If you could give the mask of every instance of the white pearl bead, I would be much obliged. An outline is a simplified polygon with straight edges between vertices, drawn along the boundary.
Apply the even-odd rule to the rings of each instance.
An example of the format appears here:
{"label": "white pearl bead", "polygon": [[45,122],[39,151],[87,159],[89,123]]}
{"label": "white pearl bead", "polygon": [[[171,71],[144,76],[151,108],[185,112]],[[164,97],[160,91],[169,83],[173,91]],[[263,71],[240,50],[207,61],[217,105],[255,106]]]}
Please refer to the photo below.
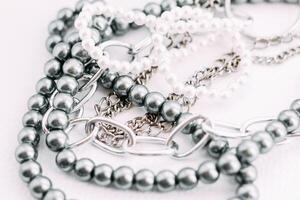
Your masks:
{"label": "white pearl bead", "polygon": [[92,39],[86,39],[82,41],[82,47],[89,52],[90,51],[95,47],[95,41]]}
{"label": "white pearl bead", "polygon": [[80,29],[79,34],[79,35],[82,40],[86,40],[91,38],[92,37],[92,33],[90,29],[86,28],[82,28],[84,29]]}
{"label": "white pearl bead", "polygon": [[111,62],[108,56],[103,56],[102,58],[97,61],[97,64],[101,67],[109,67],[111,64]]}
{"label": "white pearl bead", "polygon": [[103,56],[103,52],[101,48],[96,46],[97,47],[92,48],[90,52],[89,53],[90,56],[94,59],[98,60],[102,58]]}
{"label": "white pearl bead", "polygon": [[141,26],[145,24],[146,16],[144,13],[138,12],[139,13],[135,13],[134,18],[134,22],[139,26]]}
{"label": "white pearl bead", "polygon": [[184,91],[184,85],[180,83],[177,83],[173,85],[173,91],[178,94],[182,94]]}
{"label": "white pearl bead", "polygon": [[189,85],[190,86],[185,86],[184,91],[184,96],[190,98],[194,98],[196,95],[196,89],[194,87]]}

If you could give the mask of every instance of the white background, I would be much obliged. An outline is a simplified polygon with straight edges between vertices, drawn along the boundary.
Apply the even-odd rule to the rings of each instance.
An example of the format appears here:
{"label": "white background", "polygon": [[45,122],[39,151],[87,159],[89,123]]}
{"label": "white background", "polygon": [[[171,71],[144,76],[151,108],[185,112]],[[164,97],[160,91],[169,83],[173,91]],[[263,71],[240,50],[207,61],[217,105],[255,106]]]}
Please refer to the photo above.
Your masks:
{"label": "white background", "polygon": [[[35,83],[43,74],[43,65],[51,57],[45,48],[45,41],[48,35],[46,27],[55,16],[57,11],[61,8],[75,5],[75,0],[28,0],[24,1],[14,0],[7,1],[1,0],[0,13],[0,58],[1,80],[0,138],[0,191],[1,199],[15,200],[32,199],[26,186],[18,177],[18,165],[14,159],[14,150],[17,145],[16,138],[18,132],[21,128],[21,119],[26,110],[26,101],[34,92]],[[275,116],[280,111],[287,108],[292,100],[300,96],[300,69],[299,65],[300,57],[290,59],[280,66],[249,66],[250,78],[246,85],[228,100],[218,100],[202,99],[192,110],[206,115],[216,120],[223,120],[234,123],[241,123],[246,120],[258,116]],[[236,187],[232,178],[222,178],[216,185],[202,186],[202,185],[191,191],[177,191],[165,194],[155,193],[139,193],[132,191],[118,191],[108,188],[103,188],[90,184],[83,183],[57,169],[54,163],[54,154],[47,151],[42,144],[41,161],[44,167],[44,174],[52,178],[55,187],[63,189],[69,198],[73,198],[85,200],[109,199],[113,200],[122,199],[189,199],[218,200],[225,199],[232,196]],[[262,200],[296,200],[300,198],[299,186],[300,182],[300,157],[299,140],[295,139],[288,144],[276,147],[267,155],[261,156],[256,163],[260,175],[256,184],[260,189]],[[98,163],[105,162],[109,163],[116,167],[125,164],[131,165],[136,170],[146,167],[151,168],[156,172],[161,169],[169,168],[175,171],[184,166],[198,167],[199,159],[206,159],[197,154],[188,160],[176,161],[164,157],[151,159],[147,158],[121,158],[109,155],[87,145],[80,151],[82,155],[89,156],[88,151]],[[292,6],[276,5],[254,5],[245,11],[255,15],[259,21],[252,27],[256,31],[262,33],[275,33],[287,27],[296,16],[296,8]],[[194,71],[197,66],[208,65],[223,52],[227,52],[229,47],[225,45],[223,49],[215,46],[202,50],[178,63],[174,64],[174,68],[177,74],[182,74],[182,80]],[[111,3],[128,8],[141,8],[148,0],[130,0],[124,1],[110,0]],[[168,89],[162,81],[162,77],[158,75],[151,82],[151,86],[154,90],[158,88],[167,94]],[[144,36],[138,34],[140,39]],[[99,91],[98,98],[102,95]]]}

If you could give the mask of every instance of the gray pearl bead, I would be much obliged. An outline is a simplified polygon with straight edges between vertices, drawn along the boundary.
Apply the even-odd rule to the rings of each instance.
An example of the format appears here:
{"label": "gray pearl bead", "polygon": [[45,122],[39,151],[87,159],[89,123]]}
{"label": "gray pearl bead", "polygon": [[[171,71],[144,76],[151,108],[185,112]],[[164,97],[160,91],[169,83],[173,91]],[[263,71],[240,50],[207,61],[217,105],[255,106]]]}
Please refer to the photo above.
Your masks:
{"label": "gray pearl bead", "polygon": [[114,82],[113,88],[114,92],[116,92],[117,95],[122,96],[127,96],[132,86],[136,84],[135,83],[133,79],[129,76],[123,75],[125,76],[121,76],[117,78]]}
{"label": "gray pearl bead", "polygon": [[73,95],[75,95],[78,91],[79,87],[79,83],[77,81],[74,77],[67,76],[63,76],[58,80],[57,84],[57,88],[59,92],[66,93]]}
{"label": "gray pearl bead", "polygon": [[233,3],[236,4],[240,4],[247,3],[247,0],[233,0]]}
{"label": "gray pearl bead", "polygon": [[93,27],[100,31],[101,32],[106,31],[104,30],[108,27],[108,23],[107,19],[106,19],[102,16],[97,16],[93,18]]}
{"label": "gray pearl bead", "polygon": [[105,41],[110,40],[113,36],[113,28],[112,30],[111,26],[108,26],[105,30],[104,32],[101,32],[102,40]]}
{"label": "gray pearl bead", "polygon": [[156,183],[158,191],[163,192],[168,192],[174,190],[176,186],[176,179],[175,175],[172,171],[166,170],[162,170],[164,171],[159,172],[156,177]]}
{"label": "gray pearl bead", "polygon": [[300,114],[300,99],[297,99],[293,101],[290,107],[290,109],[295,111],[299,116]]}
{"label": "gray pearl bead", "polygon": [[161,15],[162,11],[162,9],[160,5],[156,3],[152,2],[151,2],[147,4],[146,4],[144,8],[144,11],[146,15],[153,15],[157,17],[159,17]]}
{"label": "gray pearl bead", "polygon": [[237,150],[237,154],[241,161],[244,162],[249,163],[254,161],[258,156],[260,152],[259,149],[258,144],[250,140],[245,140],[238,145]]}
{"label": "gray pearl bead", "polygon": [[57,18],[58,19],[64,22],[68,25],[69,25],[68,22],[73,18],[73,14],[74,14],[73,10],[69,8],[62,8],[62,9],[58,11]]}
{"label": "gray pearl bead", "polygon": [[299,2],[297,1],[299,0],[285,0],[285,2],[294,4]]}
{"label": "gray pearl bead", "polygon": [[[134,29],[140,28],[141,26],[142,25],[138,25],[134,22],[132,23],[130,23],[130,27]],[[137,14],[144,13],[142,10],[138,9],[134,9],[132,10],[135,14],[139,15]]]}
{"label": "gray pearl bead", "polygon": [[163,11],[169,11],[176,7],[177,5],[176,1],[172,0],[163,0],[161,3],[162,12]]}
{"label": "gray pearl bead", "polygon": [[77,159],[76,156],[72,150],[66,149],[57,154],[56,159],[56,163],[58,167],[62,170],[67,172],[73,170],[75,164]]}
{"label": "gray pearl bead", "polygon": [[75,104],[74,97],[69,94],[65,93],[59,93],[54,97],[53,102],[54,109],[55,108],[64,111],[67,113],[70,113],[73,109]]}
{"label": "gray pearl bead", "polygon": [[157,92],[151,92],[146,95],[144,105],[148,113],[158,114],[160,111],[162,106],[165,101],[165,98],[161,93]]}
{"label": "gray pearl bead", "polygon": [[75,7],[75,11],[77,12],[81,12],[81,11],[85,4],[89,3],[91,1],[85,0],[80,0],[76,3]]}
{"label": "gray pearl bead", "polygon": [[39,143],[40,139],[39,133],[37,132],[35,128],[30,127],[26,127],[24,128],[19,132],[18,137],[18,141],[20,144],[24,143],[28,143],[34,146],[35,146]]}
{"label": "gray pearl bead", "polygon": [[62,130],[66,128],[68,126],[69,122],[69,118],[67,114],[63,111],[59,110],[52,110],[54,111],[50,112],[47,121],[47,125],[50,130]]}
{"label": "gray pearl bead", "polygon": [[299,126],[300,122],[300,119],[298,115],[295,111],[291,110],[286,110],[284,111],[283,111],[279,114],[278,119],[280,121],[286,126],[288,132],[292,132],[296,130]]}
{"label": "gray pearl bead", "polygon": [[99,44],[101,41],[102,40],[100,32],[96,29],[95,28],[91,28],[92,38],[95,42],[97,44]]}
{"label": "gray pearl bead", "polygon": [[40,176],[36,176],[29,184],[29,188],[31,192],[32,196],[38,199],[40,199],[51,189],[52,185],[50,179],[44,176],[38,175]]}
{"label": "gray pearl bead", "polygon": [[113,72],[108,70],[107,71],[103,73],[103,74],[98,81],[101,85],[103,87],[107,89],[111,89],[113,87],[114,79],[115,81],[118,76],[119,78],[119,74],[117,72]]}
{"label": "gray pearl bead", "polygon": [[266,153],[270,151],[274,145],[274,141],[272,137],[269,133],[265,132],[259,132],[255,134],[252,137],[252,141],[256,142],[258,144],[260,151],[260,153]]}
{"label": "gray pearl bead", "polygon": [[224,154],[218,159],[217,165],[221,172],[225,174],[226,175],[232,175],[238,173],[241,168],[241,164],[237,157],[234,153],[228,152]]}
{"label": "gray pearl bead", "polygon": [[194,5],[194,0],[177,0],[176,3],[177,1],[177,6],[181,7],[186,6],[190,6]]}
{"label": "gray pearl bead", "polygon": [[114,34],[118,36],[123,35],[127,32],[129,28],[129,24],[123,20],[117,18],[113,20],[111,25],[112,31],[113,29]]}
{"label": "gray pearl bead", "polygon": [[229,149],[229,144],[227,140],[217,139],[216,140],[212,140],[209,144],[207,150],[208,150],[208,154],[212,157],[214,158],[218,158],[223,154]]}
{"label": "gray pearl bead", "polygon": [[52,53],[54,48],[58,43],[62,42],[62,37],[59,35],[51,35],[47,38],[46,43],[46,47],[49,52]]}
{"label": "gray pearl bead", "polygon": [[37,151],[36,150],[33,146],[29,144],[24,143],[22,144],[21,144],[16,148],[15,155],[16,160],[20,163],[30,160],[36,160],[38,155]]}
{"label": "gray pearl bead", "polygon": [[257,172],[256,168],[252,165],[248,165],[248,166],[243,167],[238,174],[237,173],[236,180],[241,184],[250,183],[254,182],[257,178]]}
{"label": "gray pearl bead", "polygon": [[255,185],[251,184],[246,184],[241,186],[237,189],[236,194],[237,196],[243,200],[258,200],[259,198],[259,194],[258,190]]}
{"label": "gray pearl bead", "polygon": [[141,191],[145,192],[146,191],[150,191],[152,190],[154,186],[155,176],[153,172],[149,170],[145,169],[138,171],[135,176],[135,185],[138,190]]}
{"label": "gray pearl bead", "polygon": [[71,53],[72,57],[76,58],[81,61],[81,62],[85,64],[86,63],[91,60],[91,58],[87,51],[84,48],[83,50],[82,43],[80,42],[78,43],[76,43],[72,48]]}
{"label": "gray pearl bead", "polygon": [[33,110],[38,111],[42,113],[45,113],[48,108],[49,104],[48,100],[42,95],[40,94],[36,94],[32,96],[28,99],[27,106],[29,110]]}
{"label": "gray pearl bead", "polygon": [[113,172],[113,182],[115,187],[119,189],[126,190],[126,189],[130,189],[132,186],[134,178],[134,173],[132,169],[128,167],[124,166],[123,166],[121,167],[120,167]]}
{"label": "gray pearl bead", "polygon": [[56,189],[52,189],[48,191],[43,198],[43,200],[65,200],[66,198],[66,197],[63,191]]}
{"label": "gray pearl bead", "polygon": [[199,167],[197,171],[197,175],[200,181],[206,184],[211,184],[215,182],[219,179],[220,174],[218,170],[215,162],[213,161],[207,161],[203,163],[199,166]]}
{"label": "gray pearl bead", "polygon": [[95,167],[94,172],[93,179],[95,182],[97,184],[101,186],[107,186],[111,184],[112,180],[113,168],[110,166],[106,164],[102,164]]}
{"label": "gray pearl bead", "polygon": [[276,143],[280,142],[284,140],[287,134],[287,130],[283,123],[280,122],[276,120],[275,120],[271,122],[267,125],[265,130],[271,135]]}
{"label": "gray pearl bead", "polygon": [[[85,66],[85,72],[92,75],[96,74],[99,70],[100,69],[97,63],[93,62],[90,62],[89,64]],[[100,81],[99,81],[101,77],[98,79],[98,83],[100,83]]]}
{"label": "gray pearl bead", "polygon": [[68,138],[68,137],[65,132],[61,130],[56,130],[58,131],[51,131],[46,137],[46,143],[49,149],[55,152],[59,151],[63,149],[67,146]]}
{"label": "gray pearl bead", "polygon": [[162,104],[161,114],[164,120],[166,120],[168,122],[173,122],[177,120],[181,114],[182,112],[182,108],[180,104],[176,101],[168,100],[169,101],[165,101],[163,105]]}
{"label": "gray pearl bead", "polygon": [[54,57],[62,61],[66,60],[69,56],[70,52],[70,48],[69,44],[68,44],[64,42],[60,42],[62,43],[58,43],[53,49],[52,53]]}
{"label": "gray pearl bead", "polygon": [[61,63],[57,60],[56,59],[52,59],[50,60],[45,64],[44,69],[44,74],[48,77],[54,79],[56,79],[60,77],[62,73],[61,67]]}
{"label": "gray pearl bead", "polygon": [[63,38],[63,41],[73,47],[75,44],[81,42],[81,39],[79,33],[76,29],[69,29],[66,33]]}
{"label": "gray pearl bead", "polygon": [[20,165],[19,174],[22,180],[27,183],[31,181],[34,178],[42,173],[42,169],[40,165],[40,164],[35,161],[31,160],[25,162]]}
{"label": "gray pearl bead", "polygon": [[140,106],[142,106],[144,102],[145,98],[149,91],[148,90],[144,85],[135,85],[130,89],[129,96],[129,100],[134,104]]}
{"label": "gray pearl bead", "polygon": [[[187,135],[191,134],[195,132],[198,126],[198,125],[197,121],[193,121],[195,122],[192,122],[186,126],[186,127],[181,130],[181,131],[183,134],[187,134]],[[177,122],[177,124],[181,124],[183,122],[188,118],[192,117],[192,114],[190,113],[182,113],[179,118]]]}
{"label": "gray pearl bead", "polygon": [[74,170],[76,177],[82,181],[87,181],[91,180],[94,168],[95,168],[95,165],[93,161],[89,159],[85,158],[81,158],[83,159],[78,160],[75,164]]}
{"label": "gray pearl bead", "polygon": [[73,58],[66,60],[62,68],[64,73],[65,74],[71,76],[75,78],[80,78],[83,74],[84,70],[84,66],[83,65],[78,59]]}
{"label": "gray pearl bead", "polygon": [[198,181],[195,170],[191,168],[184,168],[178,172],[177,177],[178,184],[181,189],[188,190],[193,188],[197,185]]}
{"label": "gray pearl bead", "polygon": [[194,133],[192,135],[192,139],[194,143],[198,143],[201,139],[202,141],[203,136],[206,134],[202,128],[203,127],[198,127]]}
{"label": "gray pearl bead", "polygon": [[50,96],[55,90],[55,83],[54,81],[50,79],[45,77],[45,78],[40,79],[37,83],[36,86],[36,92],[45,96]]}
{"label": "gray pearl bead", "polygon": [[249,0],[250,3],[260,3],[264,2],[264,0]]}
{"label": "gray pearl bead", "polygon": [[28,112],[24,114],[22,121],[24,126],[27,127],[33,127],[37,129],[39,129],[41,126],[42,118],[44,117],[37,111],[35,111],[31,110],[33,111],[28,111]]}
{"label": "gray pearl bead", "polygon": [[56,34],[60,35],[65,29],[65,25],[63,21],[61,20],[55,20],[51,22],[50,23],[48,27],[48,30],[50,34]]}

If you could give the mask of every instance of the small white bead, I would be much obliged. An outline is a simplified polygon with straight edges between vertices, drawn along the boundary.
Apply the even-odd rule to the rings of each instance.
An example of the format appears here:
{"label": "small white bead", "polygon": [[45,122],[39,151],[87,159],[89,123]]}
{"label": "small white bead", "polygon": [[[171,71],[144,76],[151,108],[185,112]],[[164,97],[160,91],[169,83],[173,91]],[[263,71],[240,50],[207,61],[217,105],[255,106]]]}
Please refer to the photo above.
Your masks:
{"label": "small white bead", "polygon": [[134,22],[139,26],[141,26],[145,24],[146,16],[144,13],[138,12],[139,13],[135,13],[134,18]]}
{"label": "small white bead", "polygon": [[200,98],[208,93],[208,91],[206,87],[202,86],[201,86],[197,88],[196,91],[196,95],[199,99]]}
{"label": "small white bead", "polygon": [[79,30],[88,26],[88,21],[86,19],[82,18],[79,18],[75,20],[75,25],[74,23],[75,28]]}
{"label": "small white bead", "polygon": [[167,22],[171,22],[172,21],[174,17],[173,13],[170,12],[170,11],[166,11],[162,13],[161,18],[162,19]]}
{"label": "small white bead", "polygon": [[83,28],[79,30],[79,35],[82,40],[86,40],[91,38],[92,37],[92,33],[90,29],[86,28]]}
{"label": "small white bead", "polygon": [[158,34],[153,34],[152,37],[152,42],[154,46],[158,45],[162,45],[164,40],[162,35]]}
{"label": "small white bead", "polygon": [[97,64],[101,67],[109,67],[111,64],[111,62],[108,56],[103,56],[99,61],[98,59]]}
{"label": "small white bead", "polygon": [[85,39],[87,40],[83,40],[82,43],[82,47],[89,52],[95,47],[95,41],[92,39]]}
{"label": "small white bead", "polygon": [[190,86],[185,86],[184,91],[184,96],[188,98],[194,98],[196,95],[196,89],[192,86],[188,85]]}
{"label": "small white bead", "polygon": [[102,58],[103,56],[103,52],[101,48],[97,46],[93,48],[92,48],[90,52],[89,53],[89,54],[93,59],[98,60]]}
{"label": "small white bead", "polygon": [[176,77],[174,74],[165,74],[166,81],[171,85],[173,85],[178,82],[177,78]]}
{"label": "small white bead", "polygon": [[184,92],[184,85],[181,83],[176,83],[178,84],[174,84],[173,87],[173,91],[178,94],[183,94]]}

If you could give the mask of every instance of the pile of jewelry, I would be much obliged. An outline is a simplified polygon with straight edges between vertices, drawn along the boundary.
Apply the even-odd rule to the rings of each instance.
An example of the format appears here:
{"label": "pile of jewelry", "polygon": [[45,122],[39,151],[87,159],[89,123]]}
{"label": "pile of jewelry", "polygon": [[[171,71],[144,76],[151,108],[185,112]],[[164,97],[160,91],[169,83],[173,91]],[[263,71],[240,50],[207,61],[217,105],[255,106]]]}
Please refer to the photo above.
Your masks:
{"label": "pile of jewelry", "polygon": [[[243,0],[227,1],[211,0],[164,0],[160,3],[148,3],[143,10],[126,10],[112,6],[102,1],[84,1],[77,2],[75,9],[65,8],[59,11],[55,20],[50,23],[49,28],[50,35],[45,43],[53,58],[46,63],[44,69],[45,76],[36,83],[36,92],[28,101],[28,111],[23,118],[23,127],[18,136],[19,145],[15,153],[16,159],[20,164],[20,177],[27,185],[34,199],[53,200],[67,200],[66,194],[61,190],[54,187],[51,180],[43,174],[41,165],[37,161],[40,141],[44,138],[48,149],[56,153],[56,164],[63,171],[72,174],[82,181],[94,183],[101,186],[108,186],[123,190],[132,189],[143,192],[150,191],[169,192],[177,189],[184,190],[196,189],[199,182],[209,185],[218,181],[221,175],[234,177],[238,186],[235,194],[229,194],[226,198],[232,200],[259,200],[259,190],[254,184],[257,177],[257,171],[253,163],[259,155],[267,153],[277,145],[296,135],[300,124],[300,100],[295,100],[288,109],[281,112],[277,118],[270,118],[249,120],[239,127],[232,126],[225,123],[215,122],[192,108],[202,96],[227,98],[243,84],[248,77],[248,66],[252,64],[279,64],[300,52],[299,46],[292,48],[277,55],[268,57],[258,55],[254,51],[293,42],[298,36],[296,30],[298,21],[284,34],[268,38],[253,36],[246,32],[246,28],[251,23],[251,19],[239,18],[231,9],[231,4],[248,3]],[[97,164],[89,158],[79,158],[73,149],[88,143],[92,143],[104,152],[119,155],[121,159],[125,156],[167,156],[183,160],[198,151],[207,151],[210,159],[201,163],[197,169],[186,167],[175,173],[168,169],[163,168],[156,174],[150,169],[135,171],[129,166],[111,166],[105,163]],[[193,53],[212,44],[217,44],[220,39],[226,37],[232,46],[211,65],[197,70],[188,80],[181,82],[171,68],[171,63],[184,55]],[[143,27],[151,34],[135,45],[116,40],[112,37],[125,35],[129,30]],[[165,96],[160,92],[152,91],[146,86],[148,82],[156,73],[160,73],[169,85],[169,95]],[[99,88],[107,90],[109,95],[103,97],[94,107],[97,115],[85,116],[84,108]],[[139,107],[145,114],[123,123],[118,122],[114,117],[134,107]],[[120,61],[112,58],[108,50],[109,47],[125,48],[132,59],[128,61]],[[181,134],[188,139],[193,139],[194,145],[184,152],[174,138]],[[214,85],[215,79],[225,79],[233,73],[239,77],[221,89]],[[84,125],[84,137],[76,141],[71,140],[71,133],[77,125]],[[161,145],[158,149],[137,149],[136,145]],[[284,3],[298,4],[298,1],[288,0]],[[256,128],[257,124],[263,124],[264,128]]]}

